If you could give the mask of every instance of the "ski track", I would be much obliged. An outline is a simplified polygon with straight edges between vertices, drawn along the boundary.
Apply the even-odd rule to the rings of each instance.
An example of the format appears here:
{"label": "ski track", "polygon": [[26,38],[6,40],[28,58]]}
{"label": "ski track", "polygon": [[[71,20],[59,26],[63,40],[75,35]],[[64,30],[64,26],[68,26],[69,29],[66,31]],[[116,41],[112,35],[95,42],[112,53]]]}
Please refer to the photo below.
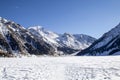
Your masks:
{"label": "ski track", "polygon": [[42,57],[20,58],[0,58],[0,80],[120,80],[120,56],[113,56],[89,57],[84,56],[82,57]]}

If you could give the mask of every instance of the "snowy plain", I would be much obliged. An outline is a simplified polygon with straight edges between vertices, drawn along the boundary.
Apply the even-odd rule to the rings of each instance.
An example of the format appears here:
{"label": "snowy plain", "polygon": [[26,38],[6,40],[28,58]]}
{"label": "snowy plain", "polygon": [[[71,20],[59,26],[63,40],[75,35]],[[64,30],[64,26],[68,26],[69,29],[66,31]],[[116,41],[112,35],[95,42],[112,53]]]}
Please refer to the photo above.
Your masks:
{"label": "snowy plain", "polygon": [[0,80],[120,80],[120,56],[104,56],[94,57],[88,56],[90,57],[85,56],[81,57],[76,57],[78,56],[72,57],[73,56],[69,57],[40,57],[18,58],[0,58]]}

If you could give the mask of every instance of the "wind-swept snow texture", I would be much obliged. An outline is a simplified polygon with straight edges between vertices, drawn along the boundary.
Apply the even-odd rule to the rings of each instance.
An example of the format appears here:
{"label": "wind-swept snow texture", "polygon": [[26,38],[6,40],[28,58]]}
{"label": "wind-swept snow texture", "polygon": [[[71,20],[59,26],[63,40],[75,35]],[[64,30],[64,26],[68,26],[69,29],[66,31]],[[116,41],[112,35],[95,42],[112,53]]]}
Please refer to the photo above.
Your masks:
{"label": "wind-swept snow texture", "polygon": [[0,58],[0,80],[120,80],[120,56],[109,56],[99,57],[88,57],[85,56],[81,57],[48,57],[30,58]]}

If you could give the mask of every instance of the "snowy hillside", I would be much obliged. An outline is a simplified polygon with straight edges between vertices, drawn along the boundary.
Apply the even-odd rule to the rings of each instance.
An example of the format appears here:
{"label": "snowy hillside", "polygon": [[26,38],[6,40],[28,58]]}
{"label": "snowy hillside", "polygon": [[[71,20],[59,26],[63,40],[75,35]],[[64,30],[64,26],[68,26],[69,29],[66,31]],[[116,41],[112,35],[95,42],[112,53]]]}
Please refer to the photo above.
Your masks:
{"label": "snowy hillside", "polygon": [[105,56],[103,57],[47,57],[29,58],[0,58],[0,80],[120,80],[120,56]]}
{"label": "snowy hillside", "polygon": [[30,27],[27,29],[21,26],[21,25],[14,22],[0,17],[0,56],[8,56],[6,57],[17,56],[26,55],[28,56],[32,54],[39,55],[56,55],[54,56],[63,55],[68,55],[76,52],[86,48],[92,44],[95,40],[96,39],[89,36],[81,34],[76,35],[66,34],[68,33],[62,34],[58,34],[51,31],[46,30],[42,27],[40,26]]}
{"label": "snowy hillside", "polygon": [[50,45],[45,42],[41,39],[31,34],[30,32],[20,25],[12,21],[7,20],[3,18],[0,18],[0,56],[8,56],[6,57],[14,56],[29,55],[33,54],[37,55],[46,54],[53,54],[55,51],[55,49]]}
{"label": "snowy hillside", "polygon": [[40,26],[37,26],[33,27],[29,27],[28,30],[33,34],[36,36],[40,37],[41,38],[45,41],[50,44],[51,43],[55,43],[53,44],[57,45],[57,42],[55,40],[59,35],[55,33],[44,29],[44,28]]}
{"label": "snowy hillside", "polygon": [[114,28],[109,31],[110,32],[105,33],[102,37],[97,40],[89,47],[78,54],[79,55],[120,55],[120,24],[119,24]]}
{"label": "snowy hillside", "polygon": [[96,39],[87,35],[81,34],[72,34],[66,33],[62,34],[58,34],[54,32],[46,30],[42,27],[40,26],[37,26],[33,27],[29,27],[28,30],[34,35],[41,38],[46,42],[49,44],[51,44],[51,45],[56,47],[57,53],[60,51],[61,52],[69,54],[67,53],[73,53],[79,50],[79,51],[84,49],[90,46]]}

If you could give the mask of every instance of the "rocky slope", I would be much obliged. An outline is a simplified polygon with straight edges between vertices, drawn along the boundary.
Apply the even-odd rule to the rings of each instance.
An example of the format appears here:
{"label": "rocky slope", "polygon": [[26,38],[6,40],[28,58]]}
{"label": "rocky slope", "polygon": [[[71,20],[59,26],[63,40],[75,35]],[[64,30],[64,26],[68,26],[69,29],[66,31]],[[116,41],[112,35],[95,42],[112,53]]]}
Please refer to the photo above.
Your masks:
{"label": "rocky slope", "polygon": [[92,44],[96,39],[92,37],[82,34],[71,34],[67,33],[61,34],[57,34],[57,33],[46,30],[42,27],[40,26],[37,26],[33,27],[29,27],[28,30],[34,35],[40,38],[41,38],[47,43],[53,46],[56,46],[54,47],[56,51],[59,55],[64,54],[70,54],[75,52],[78,51],[82,50],[86,48]]}
{"label": "rocky slope", "polygon": [[29,55],[33,54],[38,55],[64,55],[71,54],[75,52],[79,51],[86,48],[92,44],[95,40],[96,39],[89,36],[81,34],[78,34],[74,35],[66,33],[62,34],[59,34],[46,30],[43,28],[39,26],[35,27],[30,27],[27,29],[26,29],[20,25],[12,21],[10,21],[0,17],[0,56],[14,56]]}
{"label": "rocky slope", "polygon": [[91,46],[77,54],[80,55],[104,55],[102,56],[107,55],[120,55],[120,24],[119,24],[114,28],[110,30],[110,31],[106,33],[100,38],[94,42]]}
{"label": "rocky slope", "polygon": [[53,47],[45,42],[40,38],[37,37],[33,35],[23,27],[22,26],[11,21],[5,20],[7,19],[0,18],[0,55],[3,56],[17,56],[22,54],[23,55],[27,55],[34,54],[38,55],[45,54],[53,54],[55,50],[54,49]]}

